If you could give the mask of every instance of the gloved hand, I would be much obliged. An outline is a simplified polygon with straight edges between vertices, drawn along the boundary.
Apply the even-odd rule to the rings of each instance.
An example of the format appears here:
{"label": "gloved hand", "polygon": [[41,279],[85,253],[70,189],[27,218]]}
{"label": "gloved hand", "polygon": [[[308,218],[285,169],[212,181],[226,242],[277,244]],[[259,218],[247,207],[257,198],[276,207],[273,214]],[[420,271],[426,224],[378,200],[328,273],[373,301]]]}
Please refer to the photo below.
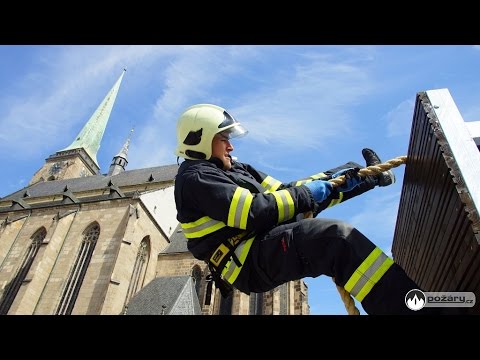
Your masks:
{"label": "gloved hand", "polygon": [[309,188],[313,196],[313,197],[316,202],[321,202],[325,200],[331,193],[333,190],[333,186],[331,182],[320,180],[316,180],[305,184],[305,186]]}
{"label": "gloved hand", "polygon": [[346,176],[345,177],[345,182],[341,185],[337,187],[336,188],[337,191],[342,192],[347,192],[353,190],[356,186],[360,185],[364,181],[358,174],[359,168],[348,168],[342,170],[335,173],[330,177],[335,178],[336,178],[342,175]]}

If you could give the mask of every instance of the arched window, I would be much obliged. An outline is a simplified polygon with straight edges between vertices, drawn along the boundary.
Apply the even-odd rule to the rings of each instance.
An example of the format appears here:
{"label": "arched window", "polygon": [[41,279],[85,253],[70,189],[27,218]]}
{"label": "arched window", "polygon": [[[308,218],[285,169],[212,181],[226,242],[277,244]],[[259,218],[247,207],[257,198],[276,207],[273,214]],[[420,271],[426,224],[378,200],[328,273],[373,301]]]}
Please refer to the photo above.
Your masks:
{"label": "arched window", "polygon": [[28,273],[42,243],[47,233],[45,228],[41,227],[31,237],[32,241],[27,250],[23,258],[20,266],[15,276],[12,280],[7,286],[3,296],[0,302],[0,314],[7,314],[17,294],[20,289],[22,283],[25,279]]}
{"label": "arched window", "polygon": [[262,315],[263,313],[263,293],[255,293],[251,292],[250,295],[249,310],[249,314],[252,315]]}
{"label": "arched window", "polygon": [[139,247],[136,258],[127,294],[125,301],[125,307],[132,297],[134,295],[143,287],[144,282],[149,259],[150,255],[150,236],[145,236],[142,240]]}
{"label": "arched window", "polygon": [[195,285],[195,289],[197,294],[198,299],[200,299],[200,291],[201,285],[202,273],[200,267],[197,265],[195,265],[192,269],[191,275],[193,279]]}
{"label": "arched window", "polygon": [[70,273],[64,290],[62,294],[60,303],[57,309],[56,314],[70,315],[71,314],[83,281],[93,253],[96,244],[100,233],[100,227],[98,223],[94,222],[83,232],[83,238],[78,255],[75,260],[74,265]]}

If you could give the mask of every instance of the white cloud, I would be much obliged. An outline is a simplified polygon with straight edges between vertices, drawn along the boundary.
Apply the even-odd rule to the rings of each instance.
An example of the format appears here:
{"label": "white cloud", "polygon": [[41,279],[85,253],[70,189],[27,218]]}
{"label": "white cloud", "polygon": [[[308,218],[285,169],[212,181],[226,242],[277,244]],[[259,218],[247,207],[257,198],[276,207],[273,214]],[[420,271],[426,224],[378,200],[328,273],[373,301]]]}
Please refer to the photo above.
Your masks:
{"label": "white cloud", "polygon": [[256,53],[252,47],[193,46],[182,47],[182,52],[173,60],[168,65],[164,70],[164,87],[162,91],[162,95],[157,99],[154,118],[158,119],[165,118],[166,115],[175,115],[173,122],[178,115],[178,111],[187,106],[191,105],[191,99],[204,99],[204,103],[211,95],[211,89],[223,82],[227,81],[229,76],[241,71],[242,63],[250,58],[255,56]]}
{"label": "white cloud", "polygon": [[[265,156],[259,155],[259,156],[255,158],[255,162],[258,167],[265,170],[265,171],[269,170],[273,170],[281,172],[290,173],[297,170],[291,167],[288,167],[281,165],[272,164],[271,160],[265,158]],[[239,159],[240,162],[243,159]]]}
{"label": "white cloud", "polygon": [[[174,161],[176,119],[184,108],[195,103],[208,102],[223,105],[251,131],[245,141],[253,149],[258,149],[257,145],[270,148],[273,153],[275,147],[296,145],[297,150],[319,148],[339,134],[346,136],[352,133],[350,115],[351,107],[360,101],[371,89],[368,71],[363,65],[350,60],[343,62],[337,57],[325,52],[321,54],[313,53],[312,46],[302,51],[296,47],[281,47],[233,46],[186,46],[169,59],[162,71],[162,82],[151,118],[143,123],[137,133],[141,143],[137,143],[137,152],[131,151],[131,161],[137,168],[151,164],[170,163]],[[269,63],[276,64],[281,56],[293,56],[282,52],[295,52],[291,63],[287,62],[274,67]],[[364,62],[366,49],[361,49],[361,58]],[[258,67],[262,69],[255,73],[253,69]],[[271,160],[264,161],[272,166]]]}
{"label": "white cloud", "polygon": [[289,146],[293,144],[300,148],[316,148],[341,134],[347,137],[351,132],[350,128],[352,125],[349,111],[364,96],[369,93],[371,86],[368,71],[362,66],[340,62],[335,58],[324,55],[314,56],[310,55],[302,60],[303,64],[293,64],[291,68],[281,68],[282,77],[267,87],[247,94],[241,99],[245,105],[234,107],[231,111],[238,119],[244,123],[250,131],[249,138],[253,141],[274,146]]}
{"label": "white cloud", "polygon": [[8,130],[0,134],[0,152],[10,152],[14,149],[23,149],[20,153],[26,156],[36,152],[46,153],[69,145],[74,136],[91,115],[126,65],[136,65],[145,58],[153,59],[163,54],[168,49],[146,46],[68,46],[66,47],[45,47],[45,51],[41,56],[41,69],[22,74],[12,88],[12,93],[17,88],[22,88],[22,93],[8,95],[8,100],[2,99],[7,105],[0,119],[0,127]]}
{"label": "white cloud", "polygon": [[[120,91],[114,110],[117,125],[124,121],[134,122],[136,134],[132,140],[129,161],[132,168],[173,162],[175,158],[172,152],[175,146],[175,121],[185,107],[198,102],[210,102],[230,106],[229,110],[249,128],[250,134],[246,141],[271,147],[296,144],[300,149],[318,148],[340,133],[346,136],[352,132],[351,107],[357,103],[370,91],[371,85],[367,66],[369,61],[367,48],[360,48],[361,60],[356,62],[338,55],[339,51],[328,47],[210,46],[70,46],[50,47],[42,47],[39,70],[32,70],[17,77],[23,91],[0,98],[4,112],[0,111],[0,127],[9,130],[0,133],[0,153],[11,153],[17,148],[16,157],[25,157],[35,153],[49,154],[68,145],[94,111],[126,65],[127,69]],[[291,62],[281,61],[284,56],[290,56]],[[101,150],[107,151],[105,138]],[[111,130],[104,136],[112,136]]]}
{"label": "white cloud", "polygon": [[387,127],[387,136],[390,137],[398,136],[402,136],[410,134],[415,102],[411,98],[400,103],[396,108],[392,110],[386,115]]}
{"label": "white cloud", "polygon": [[179,49],[162,71],[162,83],[158,90],[160,94],[157,99],[150,118],[145,120],[140,131],[141,143],[138,143],[137,151],[132,153],[131,159],[135,162],[135,167],[143,167],[155,164],[173,163],[175,158],[173,152],[175,148],[175,128],[177,119],[183,109],[195,103],[204,102],[216,102],[212,98],[213,88],[221,85],[227,81],[231,75],[241,71],[242,63],[256,56],[256,52],[254,48],[248,46],[236,47],[210,46],[186,46]]}

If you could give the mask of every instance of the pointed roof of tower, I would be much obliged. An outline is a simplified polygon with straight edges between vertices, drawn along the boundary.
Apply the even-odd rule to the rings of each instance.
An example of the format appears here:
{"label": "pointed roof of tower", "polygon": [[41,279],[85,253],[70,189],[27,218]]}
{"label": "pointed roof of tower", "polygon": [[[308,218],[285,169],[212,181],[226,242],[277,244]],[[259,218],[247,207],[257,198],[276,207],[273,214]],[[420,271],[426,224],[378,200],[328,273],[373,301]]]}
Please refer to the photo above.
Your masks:
{"label": "pointed roof of tower", "polygon": [[125,68],[118,79],[104,99],[100,104],[94,113],[85,125],[71,145],[61,151],[83,148],[99,168],[96,156],[112,109],[122,80],[126,70]]}
{"label": "pointed roof of tower", "polygon": [[134,131],[134,128],[132,128],[127,138],[127,139],[119,153],[114,157],[121,157],[127,160],[128,151],[130,142],[131,141],[131,137]]}

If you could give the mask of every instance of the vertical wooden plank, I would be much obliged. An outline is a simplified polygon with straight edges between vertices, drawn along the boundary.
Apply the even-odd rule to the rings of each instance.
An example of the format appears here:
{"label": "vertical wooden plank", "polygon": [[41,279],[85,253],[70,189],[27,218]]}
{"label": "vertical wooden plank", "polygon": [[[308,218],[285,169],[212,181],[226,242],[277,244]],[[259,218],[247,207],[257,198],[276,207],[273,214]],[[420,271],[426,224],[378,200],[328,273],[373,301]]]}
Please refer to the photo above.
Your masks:
{"label": "vertical wooden plank", "polygon": [[[479,295],[480,285],[480,223],[478,213],[480,198],[480,153],[447,89],[439,89],[417,94],[408,151],[408,161],[405,171],[392,250],[393,257],[419,285],[427,291],[472,291]],[[471,314],[480,314],[480,305],[468,310]]]}

